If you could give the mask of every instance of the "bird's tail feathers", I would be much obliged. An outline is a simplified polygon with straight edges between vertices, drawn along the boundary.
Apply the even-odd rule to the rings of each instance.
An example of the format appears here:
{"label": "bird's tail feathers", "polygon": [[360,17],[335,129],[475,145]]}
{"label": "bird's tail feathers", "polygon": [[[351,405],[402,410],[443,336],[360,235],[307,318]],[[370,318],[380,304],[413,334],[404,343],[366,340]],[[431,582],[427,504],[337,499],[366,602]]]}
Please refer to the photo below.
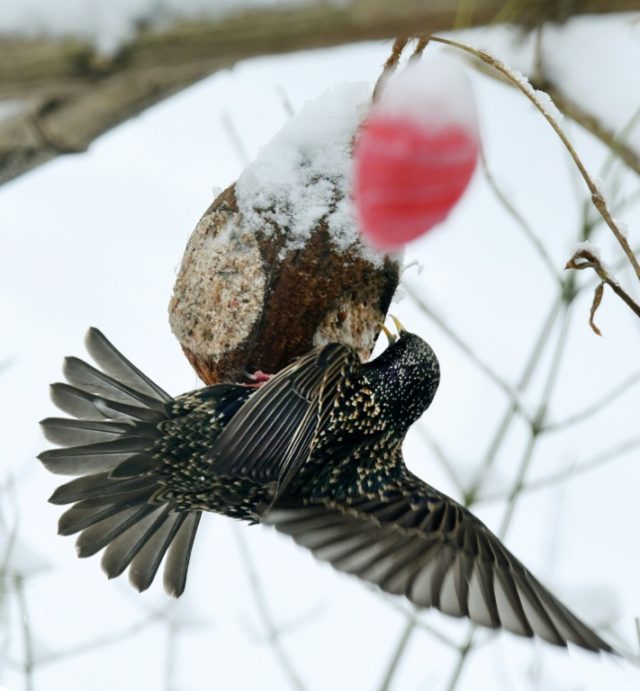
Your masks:
{"label": "bird's tail feathers", "polygon": [[65,535],[78,533],[77,550],[80,557],[88,557],[105,548],[101,564],[109,577],[116,577],[129,567],[129,577],[133,585],[141,591],[149,587],[165,557],[164,582],[166,591],[177,597],[184,591],[191,550],[201,513],[181,511],[158,497],[163,489],[158,472],[158,462],[149,451],[160,434],[159,424],[167,418],[172,398],[132,364],[97,329],[91,328],[86,337],[87,349],[101,369],[96,368],[77,358],[65,358],[64,371],[67,383],[52,384],[52,400],[73,418],[47,418],[41,422],[44,434],[52,442],[63,447],[43,452],[39,458],[50,472],[78,477],[57,488],[49,500],[55,504],[74,504],[59,519],[59,533]]}

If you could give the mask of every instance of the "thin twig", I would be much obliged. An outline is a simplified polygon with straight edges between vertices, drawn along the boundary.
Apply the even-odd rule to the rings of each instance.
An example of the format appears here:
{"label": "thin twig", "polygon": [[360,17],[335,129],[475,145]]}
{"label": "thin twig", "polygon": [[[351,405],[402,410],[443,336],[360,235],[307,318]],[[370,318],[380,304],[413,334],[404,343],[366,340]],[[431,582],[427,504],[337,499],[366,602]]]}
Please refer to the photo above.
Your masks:
{"label": "thin twig", "polygon": [[476,626],[471,623],[465,642],[461,647],[459,656],[456,665],[453,670],[452,674],[446,687],[447,691],[453,691],[456,687],[466,662],[468,656],[474,647],[474,637]]}
{"label": "thin twig", "polygon": [[245,166],[250,162],[250,158],[245,146],[234,124],[227,111],[224,111],[221,118],[223,127],[236,154],[241,164]]}
{"label": "thin twig", "polygon": [[[593,269],[598,276],[601,282],[599,285],[606,284],[616,293],[639,318],[640,316],[640,305],[626,292],[594,253],[587,249],[579,249],[574,253],[572,257],[567,263],[565,268],[576,270]],[[592,328],[594,328],[593,321],[594,314],[599,304],[598,298],[596,293],[590,321]],[[600,335],[596,327],[594,330]]]}
{"label": "thin twig", "polygon": [[[626,198],[620,201],[616,206],[616,213],[618,213],[639,202],[640,202],[640,187],[633,192],[629,194]],[[588,228],[592,231],[604,222],[602,218],[599,214],[595,214],[592,220],[587,221]],[[637,247],[633,249],[636,255],[640,252],[640,248]],[[628,263],[625,259],[625,263],[619,262],[620,267],[628,265]]]}
{"label": "thin twig", "polygon": [[488,166],[483,148],[481,146],[480,153],[480,158],[484,174],[491,190],[492,190],[507,212],[515,221],[517,226],[522,230],[525,236],[531,243],[554,280],[560,283],[562,280],[557,268],[546,249],[529,224],[519,211],[515,207],[498,185]]}
{"label": "thin twig", "polygon": [[535,89],[516,76],[511,69],[486,51],[474,48],[466,44],[441,37],[432,36],[431,40],[442,43],[466,52],[478,58],[498,71],[528,98],[552,127],[562,142],[572,158],[590,192],[592,202],[605,221],[628,258],[639,281],[640,279],[640,263],[634,254],[625,235],[619,228],[611,214],[604,196],[588,172],[573,146],[555,119],[543,105],[537,95]]}
{"label": "thin twig", "polygon": [[[588,290],[594,289],[598,284],[601,280],[595,276],[594,280],[588,281],[579,286],[575,288],[576,295]],[[613,264],[613,272],[616,273],[622,271],[626,267],[628,267],[628,263],[624,257],[617,262]],[[633,250],[640,255],[640,247],[637,247]]]}
{"label": "thin twig", "polygon": [[[511,404],[505,413],[494,434],[484,458],[481,472],[468,490],[465,497],[465,503],[468,507],[473,503],[482,484],[482,479],[487,470],[491,467],[504,440],[509,429],[514,416],[517,411],[515,405]],[[552,327],[555,322],[561,307],[564,303],[562,298],[558,298],[552,306],[540,330],[515,391],[522,392],[527,387],[539,363]]]}
{"label": "thin twig", "polygon": [[409,59],[409,62],[413,62],[420,59],[430,40],[430,35],[426,36],[419,36],[415,48],[412,54]]}
{"label": "thin twig", "polygon": [[34,687],[33,678],[33,674],[35,666],[33,648],[33,639],[31,631],[29,613],[26,596],[24,580],[21,575],[14,576],[14,588],[16,596],[21,623],[24,653],[22,669],[24,673],[25,691],[33,691]]}
{"label": "thin twig", "polygon": [[415,616],[415,627],[426,632],[448,647],[455,650],[459,650],[459,644],[455,641],[444,634],[434,627],[421,620],[419,616],[420,610],[416,608],[415,611],[410,611],[404,606],[397,601],[396,596],[392,596],[380,591],[376,591],[384,602],[399,613],[407,620]]}
{"label": "thin twig", "polygon": [[534,423],[531,427],[530,436],[517,472],[499,530],[497,534],[503,540],[505,536],[513,516],[517,500],[520,496],[524,486],[524,482],[532,461],[534,448],[544,421],[553,390],[557,382],[559,369],[566,346],[570,321],[570,309],[566,308],[562,316],[560,330],[547,375],[544,387],[537,410]]}
{"label": "thin twig", "polygon": [[[640,153],[624,141],[623,132],[629,132],[637,124],[640,113],[634,113],[621,132],[617,133],[609,128],[593,113],[585,109],[570,99],[559,86],[552,82],[546,77],[538,73],[538,65],[534,60],[534,70],[529,82],[534,89],[546,92],[560,111],[602,142],[616,158],[620,160],[630,169],[640,175]],[[498,73],[484,62],[478,59],[473,59],[468,62],[475,70],[505,85],[516,86],[513,82],[500,73]]]}
{"label": "thin twig", "polygon": [[286,91],[282,85],[278,84],[276,87],[276,91],[280,99],[283,109],[288,117],[290,118],[295,115],[295,111]]}
{"label": "thin twig", "polygon": [[537,491],[544,488],[575,477],[576,476],[597,469],[610,462],[615,460],[619,460],[627,452],[640,446],[640,437],[634,437],[619,444],[614,447],[602,452],[590,459],[565,470],[539,479],[528,483],[524,486],[523,490],[527,492]]}
{"label": "thin twig", "polygon": [[609,149],[612,160],[614,156],[620,160],[631,170],[640,176],[640,154],[629,145],[625,143],[626,136],[636,125],[640,116],[640,111],[636,111],[619,133],[606,127],[599,119],[566,96],[558,86],[544,78],[541,82],[533,79],[531,83],[534,88],[547,92],[557,106],[563,113],[576,122],[604,144]]}
{"label": "thin twig", "polygon": [[155,622],[161,620],[165,614],[164,610],[154,611],[150,616],[129,626],[103,636],[89,640],[62,650],[39,655],[36,659],[37,666],[55,663],[65,658],[80,655],[86,652],[118,643],[132,637]]}
{"label": "thin twig", "polygon": [[235,536],[250,584],[257,610],[265,627],[270,645],[283,671],[293,688],[299,691],[303,691],[305,686],[292,664],[280,640],[282,632],[273,621],[260,580],[258,576],[244,537],[239,529],[234,531]]}
{"label": "thin twig", "polygon": [[[530,437],[521,461],[513,487],[509,495],[509,500],[498,534],[503,539],[511,522],[516,504],[522,493],[524,480],[533,456],[533,450],[539,434],[539,426],[532,425]],[[566,344],[566,338],[568,331],[568,308],[565,308],[561,329],[552,361],[547,377],[544,390],[537,411],[536,420],[542,422],[546,411],[556,378],[561,356]],[[460,649],[460,654],[447,686],[447,691],[454,691],[457,685],[469,654],[474,646],[475,625],[471,624],[469,630],[466,641]]]}
{"label": "thin twig", "polygon": [[394,677],[407,646],[416,628],[417,624],[415,615],[409,615],[406,621],[405,626],[393,652],[384,676],[379,687],[379,691],[388,691],[391,687]]}
{"label": "thin twig", "polygon": [[[577,476],[600,468],[613,461],[620,460],[626,452],[640,447],[640,437],[634,437],[579,464],[573,464],[562,470],[527,483],[522,486],[521,493],[529,493],[557,486],[561,482],[573,479]],[[497,493],[484,495],[478,499],[479,503],[500,501],[509,497],[503,493]]]}
{"label": "thin twig", "polygon": [[[621,149],[625,151],[625,143],[633,131],[640,122],[640,107],[638,107],[629,120],[615,137],[604,163],[600,175],[602,179],[607,179],[610,175],[616,161],[620,159],[630,167],[634,168],[625,159],[624,155],[620,153]],[[622,187],[622,174],[619,167],[618,172],[615,189],[611,197],[615,200]],[[640,154],[637,155],[637,165],[634,170],[640,175]]]}
{"label": "thin twig", "polygon": [[388,79],[396,70],[403,51],[409,40],[408,38],[400,37],[395,39],[393,44],[391,53],[384,65],[381,73],[376,83],[373,92],[372,99],[375,103],[379,97],[381,90]]}
{"label": "thin twig", "polygon": [[420,309],[425,314],[440,328],[470,360],[482,372],[508,396],[516,412],[522,415],[526,420],[530,420],[528,413],[522,407],[516,393],[511,385],[505,380],[473,351],[463,338],[451,329],[440,315],[435,312],[413,289],[404,279],[401,283],[409,296]]}
{"label": "thin twig", "polygon": [[464,494],[464,486],[457,474],[455,470],[454,465],[446,455],[438,442],[421,426],[417,424],[416,429],[424,441],[432,450],[436,458],[460,494]]}
{"label": "thin twig", "polygon": [[176,671],[176,654],[178,634],[179,628],[174,621],[167,622],[167,633],[165,659],[165,672],[164,676],[165,686],[165,691],[177,691],[177,687],[175,683]]}
{"label": "thin twig", "polygon": [[540,432],[554,432],[567,429],[567,428],[582,422],[599,412],[620,397],[636,384],[640,381],[640,372],[637,372],[613,388],[597,401],[585,407],[576,413],[558,421],[544,424]]}

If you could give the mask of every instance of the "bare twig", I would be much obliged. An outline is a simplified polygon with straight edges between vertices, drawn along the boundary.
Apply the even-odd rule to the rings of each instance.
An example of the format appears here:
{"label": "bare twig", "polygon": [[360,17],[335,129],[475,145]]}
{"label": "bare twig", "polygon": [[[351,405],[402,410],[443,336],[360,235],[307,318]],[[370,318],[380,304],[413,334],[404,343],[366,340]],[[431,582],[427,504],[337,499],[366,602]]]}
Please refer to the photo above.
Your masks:
{"label": "bare twig", "polygon": [[538,80],[534,79],[530,82],[533,88],[545,91],[549,95],[560,111],[576,122],[598,139],[610,149],[610,156],[615,156],[624,162],[632,170],[640,176],[640,154],[632,146],[625,142],[626,134],[634,128],[640,116],[638,111],[633,115],[625,127],[618,134],[609,128],[597,117],[572,100],[555,84],[546,79]]}
{"label": "bare twig", "polygon": [[459,656],[448,683],[446,687],[447,691],[454,691],[457,685],[464,667],[467,659],[474,646],[474,637],[476,626],[471,623],[465,642],[461,647]]}
{"label": "bare twig", "polygon": [[410,39],[403,37],[398,37],[393,43],[391,52],[383,67],[382,71],[375,84],[372,96],[372,100],[375,102],[379,97],[381,90],[386,82],[397,69],[402,53],[407,44]]}
{"label": "bare twig", "polygon": [[613,388],[598,400],[574,414],[558,421],[544,424],[541,432],[553,432],[566,429],[574,425],[582,422],[601,411],[607,406],[625,393],[637,383],[640,381],[640,372],[637,372]]}
{"label": "bare twig", "polygon": [[[640,187],[633,192],[629,194],[626,198],[620,201],[616,206],[616,212],[622,211],[632,206],[640,201]],[[587,221],[587,226],[590,234],[597,227],[604,222],[602,218],[599,214],[595,214],[593,219]],[[637,247],[633,250],[636,255],[640,252],[640,248]],[[628,264],[625,260],[624,266]],[[621,267],[624,264],[619,263]]]}
{"label": "bare twig", "polygon": [[639,318],[640,316],[640,306],[619,284],[614,277],[611,276],[608,270],[597,256],[589,249],[582,248],[576,251],[566,265],[566,269],[583,270],[589,268],[594,270],[601,282],[596,289],[594,296],[594,301],[591,309],[590,324],[596,333],[600,336],[600,333],[593,323],[593,318],[602,297],[602,284],[608,285],[625,303]]}
{"label": "bare twig", "polygon": [[165,653],[165,671],[164,675],[165,687],[165,691],[177,691],[177,686],[175,682],[176,676],[176,658],[177,642],[179,631],[179,626],[173,621],[169,621],[166,626],[167,630]]}
{"label": "bare twig", "polygon": [[595,470],[615,460],[619,460],[627,452],[640,447],[640,437],[634,437],[619,444],[599,454],[588,460],[573,466],[565,470],[539,479],[526,484],[523,489],[526,492],[536,491],[563,481],[574,478],[577,475]]}
{"label": "bare twig", "polygon": [[473,55],[498,71],[527,97],[539,111],[555,131],[572,158],[590,192],[592,202],[601,215],[625,253],[636,274],[640,281],[640,263],[631,248],[625,235],[619,228],[616,222],[611,214],[604,196],[587,170],[575,149],[555,119],[540,100],[535,90],[529,83],[518,77],[503,63],[484,50],[480,50],[463,43],[440,37],[432,36],[431,40],[445,44]]}
{"label": "bare twig", "polygon": [[460,494],[464,495],[464,486],[457,474],[454,465],[446,455],[438,442],[421,426],[417,424],[416,428],[418,432],[427,445],[432,449],[436,458]]}
{"label": "bare twig", "polygon": [[[541,62],[537,53],[535,54],[533,73],[529,79],[530,84],[534,89],[546,92],[560,111],[594,136],[610,149],[610,156],[620,159],[632,170],[640,175],[640,153],[625,141],[626,134],[634,128],[640,116],[638,112],[634,113],[620,133],[616,133],[605,125],[596,115],[570,99],[559,86],[548,79],[541,71]],[[475,70],[501,83],[515,87],[514,83],[479,59],[470,59],[469,63]]]}
{"label": "bare twig", "polygon": [[520,496],[524,486],[524,482],[532,461],[535,444],[543,425],[553,389],[556,383],[559,369],[566,346],[570,321],[570,310],[567,306],[562,316],[560,330],[547,375],[541,397],[531,429],[529,439],[515,478],[498,534],[501,539],[505,537],[515,509],[517,500]]}
{"label": "bare twig", "polygon": [[35,661],[38,666],[55,663],[65,658],[72,657],[100,648],[120,643],[125,640],[134,636],[156,622],[161,620],[165,614],[165,610],[159,610],[153,612],[147,617],[131,625],[105,635],[85,641],[77,645],[61,650],[39,655]]}
{"label": "bare twig", "polygon": [[241,137],[239,135],[233,121],[229,115],[225,110],[221,118],[223,127],[228,138],[237,156],[240,163],[245,166],[249,163],[250,159],[249,155]]}
{"label": "bare twig", "polygon": [[591,309],[590,308],[589,324],[595,334],[601,336],[602,334],[599,328],[595,323],[595,315],[601,303],[603,295],[604,290],[604,286],[601,282],[595,289]]}
{"label": "bare twig", "polygon": [[411,56],[409,60],[412,62],[420,59],[429,42],[430,36],[422,36],[418,37],[417,43]]}
{"label": "bare twig", "polygon": [[417,293],[406,281],[402,281],[402,285],[409,296],[414,302],[454,343],[478,368],[482,372],[508,396],[516,412],[523,416],[526,420],[530,419],[528,413],[522,406],[513,388],[485,362],[473,351],[463,338],[450,328],[441,316],[420,297]]}
{"label": "bare twig", "polygon": [[[518,472],[511,491],[508,497],[508,503],[498,534],[503,539],[512,519],[516,504],[522,493],[524,480],[531,463],[534,447],[540,432],[540,426],[543,421],[556,378],[562,354],[566,345],[566,338],[568,331],[568,307],[565,303],[561,329],[558,339],[542,396],[537,411],[535,420],[532,425],[530,437],[519,466]],[[474,646],[475,625],[470,624],[468,633],[465,643],[461,646],[459,656],[447,686],[447,691],[454,691],[457,685],[469,655]],[[476,491],[471,498],[473,502],[477,493]],[[537,357],[532,359],[537,363]],[[526,372],[531,368],[527,367]]]}
{"label": "bare twig", "polygon": [[292,104],[286,91],[283,86],[279,84],[276,87],[276,91],[280,99],[283,109],[288,117],[290,118],[294,116],[295,110]]}
{"label": "bare twig", "polygon": [[25,589],[24,578],[20,575],[14,576],[14,589],[16,596],[20,618],[22,632],[23,646],[23,663],[22,667],[24,675],[25,687],[25,691],[33,691],[34,688],[33,675],[35,665],[33,649],[33,639],[31,631],[31,625]]}
{"label": "bare twig", "polygon": [[407,619],[415,618],[415,627],[426,632],[448,647],[458,650],[460,646],[456,641],[444,634],[436,628],[423,621],[419,615],[421,610],[410,611],[404,606],[397,601],[396,596],[390,596],[383,592],[377,591],[384,602],[393,609],[402,615]]}
{"label": "bare twig", "polygon": [[236,530],[235,535],[241,556],[245,565],[245,570],[247,574],[258,612],[267,632],[268,640],[275,656],[278,661],[292,688],[303,691],[305,686],[292,664],[281,642],[282,631],[273,621],[260,580],[256,572],[252,557],[249,552],[245,539],[240,530]]}
{"label": "bare twig", "polygon": [[[521,488],[521,493],[529,493],[554,487],[560,483],[573,479],[579,475],[596,470],[614,461],[620,460],[626,453],[640,447],[640,437],[634,437],[603,452],[584,462],[571,465],[565,469],[524,484]],[[503,493],[485,494],[477,502],[486,503],[505,500],[509,497]]]}
{"label": "bare twig", "polygon": [[409,615],[405,623],[405,626],[398,640],[381,683],[379,687],[379,691],[388,691],[391,687],[394,677],[407,646],[416,628],[417,623],[415,615]]}
{"label": "bare twig", "polygon": [[550,256],[546,249],[529,224],[519,211],[515,207],[498,185],[493,175],[488,167],[484,151],[481,147],[481,154],[480,158],[485,176],[490,188],[494,193],[509,215],[515,220],[516,224],[523,232],[525,236],[533,246],[549,273],[558,284],[562,281],[556,266]]}
{"label": "bare twig", "polygon": [[[475,481],[467,491],[465,498],[465,503],[468,507],[473,503],[482,484],[483,476],[492,465],[511,425],[514,416],[517,411],[515,405],[511,404],[507,410],[498,426],[483,460],[481,471]],[[540,330],[520,379],[516,388],[517,392],[525,391],[538,365],[551,330],[564,303],[559,297],[552,306]]]}
{"label": "bare twig", "polygon": [[[629,137],[633,131],[640,123],[640,106],[632,115],[622,129],[613,138],[610,145],[607,157],[603,166],[601,175],[604,179],[609,175],[617,157],[620,159],[630,168],[640,175],[640,154],[630,149],[627,143]],[[603,140],[606,145],[607,140]]]}

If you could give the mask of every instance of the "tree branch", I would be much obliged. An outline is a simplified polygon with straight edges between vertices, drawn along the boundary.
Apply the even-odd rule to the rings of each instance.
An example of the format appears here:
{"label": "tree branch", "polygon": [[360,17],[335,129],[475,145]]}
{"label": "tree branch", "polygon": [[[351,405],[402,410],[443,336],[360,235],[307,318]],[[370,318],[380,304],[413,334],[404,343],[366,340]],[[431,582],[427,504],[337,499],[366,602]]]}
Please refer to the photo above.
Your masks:
{"label": "tree branch", "polygon": [[[408,36],[465,27],[507,22],[528,26],[567,18],[567,3],[538,0],[518,0],[506,4],[499,0],[477,0],[461,14],[457,3],[441,0],[426,3],[421,0],[354,0],[348,3],[320,3],[293,8],[243,11],[217,20],[175,24],[167,29],[143,29],[132,42],[111,59],[96,53],[92,46],[76,39],[56,40],[0,37],[0,100],[17,99],[26,105],[11,117],[0,120],[0,183],[5,182],[63,153],[85,151],[95,138],[154,104],[210,74],[247,58],[399,36]],[[577,0],[571,3],[570,14],[623,12],[638,9],[635,0]]]}

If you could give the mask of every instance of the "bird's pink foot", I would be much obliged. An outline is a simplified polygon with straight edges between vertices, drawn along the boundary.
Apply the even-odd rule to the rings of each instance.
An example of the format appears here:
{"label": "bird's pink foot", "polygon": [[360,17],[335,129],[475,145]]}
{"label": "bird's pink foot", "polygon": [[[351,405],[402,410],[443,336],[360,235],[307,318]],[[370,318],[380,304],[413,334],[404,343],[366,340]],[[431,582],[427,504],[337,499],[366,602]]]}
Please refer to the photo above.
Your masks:
{"label": "bird's pink foot", "polygon": [[245,371],[245,376],[249,381],[244,385],[257,388],[268,382],[274,375],[266,373],[259,369],[252,372]]}

